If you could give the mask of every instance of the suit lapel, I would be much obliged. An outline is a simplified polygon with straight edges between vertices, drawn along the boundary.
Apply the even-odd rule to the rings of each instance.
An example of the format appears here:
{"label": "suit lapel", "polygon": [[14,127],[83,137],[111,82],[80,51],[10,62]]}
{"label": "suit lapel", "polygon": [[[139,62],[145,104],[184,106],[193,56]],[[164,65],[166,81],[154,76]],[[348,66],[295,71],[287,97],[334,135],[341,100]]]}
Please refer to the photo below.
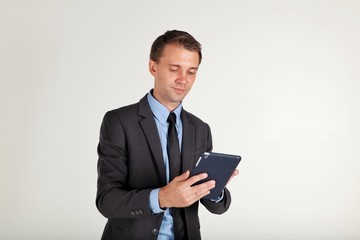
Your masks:
{"label": "suit lapel", "polygon": [[195,125],[188,116],[186,111],[182,109],[181,117],[183,125],[183,129],[182,150],[182,157],[181,155],[182,161],[182,171],[191,170],[193,167],[194,162],[193,161],[195,150]]}
{"label": "suit lapel", "polygon": [[[150,108],[147,101],[146,96],[140,100],[139,105],[139,115],[141,119],[139,123],[144,133],[153,156],[155,160],[155,164],[158,170],[159,175],[164,184],[166,184],[166,172],[162,152],[161,145],[156,124]],[[183,126],[183,134],[181,155],[182,163],[182,172],[192,169],[194,165],[195,143],[195,125],[185,110],[182,110],[181,115]]]}
{"label": "suit lapel", "polygon": [[158,170],[160,176],[163,183],[166,184],[166,174],[164,162],[162,154],[161,145],[157,128],[155,121],[150,108],[147,102],[146,96],[140,100],[139,105],[139,114],[142,118],[139,122],[140,125],[142,129],[147,140],[147,142],[153,155],[155,160],[155,164]]}

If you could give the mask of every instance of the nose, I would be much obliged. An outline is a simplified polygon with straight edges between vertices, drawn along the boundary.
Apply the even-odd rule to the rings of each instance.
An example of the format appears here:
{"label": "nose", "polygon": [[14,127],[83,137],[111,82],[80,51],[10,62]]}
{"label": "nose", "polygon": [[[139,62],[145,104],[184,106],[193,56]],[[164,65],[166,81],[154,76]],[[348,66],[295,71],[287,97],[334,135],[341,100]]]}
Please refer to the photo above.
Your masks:
{"label": "nose", "polygon": [[187,81],[187,77],[188,77],[186,72],[179,71],[176,81],[178,84],[185,84]]}

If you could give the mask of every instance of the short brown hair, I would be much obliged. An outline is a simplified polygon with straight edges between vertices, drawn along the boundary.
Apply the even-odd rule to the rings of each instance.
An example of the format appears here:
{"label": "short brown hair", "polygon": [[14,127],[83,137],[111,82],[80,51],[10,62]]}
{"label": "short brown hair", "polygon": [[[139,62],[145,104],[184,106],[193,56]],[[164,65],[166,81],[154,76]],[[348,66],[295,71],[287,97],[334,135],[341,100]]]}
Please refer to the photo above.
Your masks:
{"label": "short brown hair", "polygon": [[199,56],[199,64],[201,63],[202,57],[201,49],[201,45],[193,36],[186,32],[177,30],[170,30],[172,31],[167,31],[162,35],[157,38],[153,43],[151,49],[150,55],[150,59],[154,61],[154,62],[158,62],[160,57],[162,56],[163,50],[167,44],[175,43],[181,46],[190,51],[194,51],[198,52]]}

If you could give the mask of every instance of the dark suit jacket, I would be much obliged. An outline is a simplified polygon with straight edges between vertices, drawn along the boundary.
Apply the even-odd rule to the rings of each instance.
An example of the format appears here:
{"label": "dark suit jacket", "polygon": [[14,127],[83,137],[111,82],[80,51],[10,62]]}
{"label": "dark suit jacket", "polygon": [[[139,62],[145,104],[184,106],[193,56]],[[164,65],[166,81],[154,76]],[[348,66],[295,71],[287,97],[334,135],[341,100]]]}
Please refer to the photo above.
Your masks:
{"label": "dark suit jacket", "polygon": [[[120,239],[156,239],[162,222],[163,213],[153,214],[149,206],[149,195],[152,189],[163,187],[166,183],[165,169],[157,126],[145,96],[138,103],[107,112],[104,117],[100,133],[100,141],[98,147],[98,185],[96,203],[98,209],[108,220],[102,238],[107,240]],[[182,109],[181,117],[183,124],[182,157],[182,170],[188,170],[192,169],[201,153],[212,149],[212,140],[209,126],[198,118]],[[201,239],[198,212],[198,201],[190,206],[184,209],[188,239],[194,240]],[[225,188],[223,201],[217,203],[207,200],[200,201],[210,212],[218,214],[224,213],[229,208],[231,200],[229,191]]]}

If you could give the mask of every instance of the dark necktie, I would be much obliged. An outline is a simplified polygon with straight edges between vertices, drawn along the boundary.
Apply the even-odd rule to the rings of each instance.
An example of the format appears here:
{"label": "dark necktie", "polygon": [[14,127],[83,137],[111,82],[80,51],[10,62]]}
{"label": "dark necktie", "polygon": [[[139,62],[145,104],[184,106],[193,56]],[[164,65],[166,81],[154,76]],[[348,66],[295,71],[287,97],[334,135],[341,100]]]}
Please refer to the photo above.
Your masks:
{"label": "dark necktie", "polygon": [[[170,175],[170,181],[175,177],[179,175],[181,171],[181,155],[179,145],[178,136],[176,128],[176,114],[173,112],[171,112],[167,120],[169,124],[168,133],[168,139],[167,148],[169,161]],[[186,239],[186,234],[185,227],[184,223],[183,210],[178,208],[171,208],[171,213],[173,217],[173,225],[175,240],[181,240]]]}
{"label": "dark necktie", "polygon": [[171,112],[168,117],[167,122],[169,123],[168,132],[168,141],[167,148],[169,161],[170,171],[170,181],[175,177],[179,175],[180,174],[181,164],[181,155],[179,147],[178,134],[176,128],[176,114],[173,112]]}

